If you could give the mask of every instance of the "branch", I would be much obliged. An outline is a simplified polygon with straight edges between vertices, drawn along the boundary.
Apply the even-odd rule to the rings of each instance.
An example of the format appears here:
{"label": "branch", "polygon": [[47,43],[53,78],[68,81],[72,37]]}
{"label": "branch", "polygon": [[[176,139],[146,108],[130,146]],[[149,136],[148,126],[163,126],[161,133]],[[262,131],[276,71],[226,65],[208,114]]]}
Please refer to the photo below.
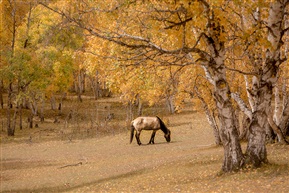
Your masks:
{"label": "branch", "polygon": [[66,165],[59,167],[59,169],[61,169],[66,167],[77,166],[82,165],[82,162],[77,162],[79,163]]}
{"label": "branch", "polygon": [[202,67],[204,70],[206,78],[213,86],[215,84],[213,79],[207,67],[202,65]]}
{"label": "branch", "polygon": [[235,93],[231,93],[231,97],[235,100],[242,112],[247,115],[250,119],[251,120],[252,120],[252,116],[253,116],[251,111],[247,106],[244,101],[243,101],[239,95],[240,94]]}
{"label": "branch", "polygon": [[[156,51],[162,54],[178,55],[181,54],[195,53],[199,54],[201,58],[208,60],[212,58],[211,57],[207,52],[195,47],[199,44],[200,38],[204,36],[206,34],[201,34],[201,35],[194,46],[192,47],[188,47],[184,45],[180,48],[172,50],[165,49],[158,45],[152,42],[150,39],[139,36],[128,34],[124,32],[120,33],[103,31],[103,30],[93,27],[92,27],[85,23],[84,24],[82,20],[75,18],[74,18],[61,11],[51,7],[41,2],[40,4],[46,8],[60,15],[65,18],[72,23],[76,24],[77,26],[86,31],[93,36],[106,40],[127,48],[132,49],[146,49]],[[186,20],[190,20],[190,17],[189,19]]]}
{"label": "branch", "polygon": [[244,76],[246,91],[249,103],[253,113],[254,111],[255,113],[256,107],[256,105],[250,91],[250,88],[248,79],[246,75],[244,75]]}
{"label": "branch", "polygon": [[225,66],[225,68],[231,71],[237,72],[244,75],[251,75],[255,76],[259,74],[255,72],[245,72],[241,70],[236,69]]}
{"label": "branch", "polygon": [[177,23],[173,22],[169,22],[171,23],[174,24],[167,27],[163,28],[166,29],[171,29],[177,26],[183,25],[184,24],[192,20],[192,17],[189,18],[183,21]]}

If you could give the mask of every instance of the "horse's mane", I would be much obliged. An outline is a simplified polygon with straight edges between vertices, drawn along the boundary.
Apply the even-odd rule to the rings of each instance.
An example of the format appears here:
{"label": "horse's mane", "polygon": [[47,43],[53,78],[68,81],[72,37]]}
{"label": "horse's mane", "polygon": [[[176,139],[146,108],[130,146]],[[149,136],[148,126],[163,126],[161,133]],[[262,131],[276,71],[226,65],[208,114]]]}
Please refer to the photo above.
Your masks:
{"label": "horse's mane", "polygon": [[160,125],[161,130],[166,134],[170,131],[169,130],[161,119],[157,116],[156,117],[158,118]]}

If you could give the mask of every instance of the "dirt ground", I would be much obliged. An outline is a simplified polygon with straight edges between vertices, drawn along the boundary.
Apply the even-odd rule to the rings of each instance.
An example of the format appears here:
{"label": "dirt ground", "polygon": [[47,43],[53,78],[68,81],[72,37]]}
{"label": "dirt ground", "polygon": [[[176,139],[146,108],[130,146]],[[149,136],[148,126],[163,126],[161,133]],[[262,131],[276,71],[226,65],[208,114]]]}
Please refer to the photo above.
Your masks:
{"label": "dirt ground", "polygon": [[[237,173],[225,174],[220,174],[223,158],[223,148],[214,146],[213,134],[203,114],[193,113],[172,116],[168,118],[172,136],[172,143],[166,143],[161,131],[157,132],[154,145],[146,145],[138,146],[135,139],[129,145],[129,131],[125,131],[118,134],[103,137],[79,140],[59,140],[40,142],[27,141],[20,143],[7,143],[1,144],[1,192],[277,192],[289,192],[289,146],[268,145],[268,157],[270,164],[266,165],[259,169],[247,169]],[[144,131],[141,136],[142,144],[149,142],[150,132]],[[246,147],[243,143],[243,152]]]}

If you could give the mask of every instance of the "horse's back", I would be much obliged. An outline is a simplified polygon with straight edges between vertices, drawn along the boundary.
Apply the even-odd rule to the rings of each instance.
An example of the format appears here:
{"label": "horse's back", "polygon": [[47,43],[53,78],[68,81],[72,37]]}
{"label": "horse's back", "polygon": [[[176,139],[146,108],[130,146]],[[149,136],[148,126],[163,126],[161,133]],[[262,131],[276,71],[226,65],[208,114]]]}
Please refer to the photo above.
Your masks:
{"label": "horse's back", "polygon": [[160,126],[159,121],[157,117],[138,117],[132,121],[132,125],[137,129],[146,130],[156,130],[160,128]]}

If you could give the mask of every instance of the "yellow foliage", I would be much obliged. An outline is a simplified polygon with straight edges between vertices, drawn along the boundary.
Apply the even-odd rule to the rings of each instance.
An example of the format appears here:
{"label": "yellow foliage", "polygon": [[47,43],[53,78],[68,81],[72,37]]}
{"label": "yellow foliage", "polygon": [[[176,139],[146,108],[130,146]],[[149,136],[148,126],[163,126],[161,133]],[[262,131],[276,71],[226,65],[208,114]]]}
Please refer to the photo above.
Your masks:
{"label": "yellow foliage", "polygon": [[[200,93],[208,104],[213,108],[211,87],[205,79],[203,69],[195,67],[201,63],[197,63],[198,59],[202,58],[201,52],[206,53],[213,58],[218,55],[222,44],[225,48],[225,65],[230,68],[250,72],[258,68],[256,58],[260,57],[264,60],[266,51],[271,46],[267,38],[268,32],[262,23],[257,23],[252,16],[256,9],[260,9],[260,18],[265,21],[268,15],[268,6],[270,1],[243,1],[207,0],[209,10],[202,1],[180,0],[127,1],[111,0],[107,1],[73,0],[59,1],[50,1],[49,6],[59,12],[64,12],[63,16],[40,5],[33,8],[32,15],[32,22],[29,30],[27,30],[27,4],[18,4],[20,12],[17,18],[17,29],[19,34],[17,38],[16,51],[26,56],[31,52],[35,53],[39,58],[30,63],[28,69],[33,67],[37,60],[42,60],[41,65],[45,65],[53,71],[53,79],[48,83],[51,90],[65,90],[72,81],[74,72],[84,71],[90,76],[98,76],[100,80],[106,82],[112,91],[121,94],[123,101],[135,101],[137,94],[141,99],[153,104],[168,96],[174,96],[176,106],[181,106],[184,100],[190,97],[188,93],[194,92],[194,86],[198,87]],[[244,87],[239,85],[243,83],[243,77],[239,73],[227,71],[227,78],[231,90],[245,93]],[[8,47],[12,37],[7,30],[1,30],[0,35],[4,42],[1,51]],[[11,25],[11,19],[3,20],[2,18],[8,18],[8,13],[2,12],[1,29]],[[31,45],[30,50],[23,50],[23,42],[28,38]],[[218,87],[223,88],[227,85],[223,81]],[[208,46],[209,41],[215,45],[214,49]],[[7,1],[1,1],[1,6],[7,6]],[[188,48],[200,50],[188,53]],[[255,53],[254,57],[249,57],[249,53]],[[93,33],[86,29],[92,29]],[[285,68],[289,67],[286,62]],[[75,27],[78,25],[83,28]]]}

